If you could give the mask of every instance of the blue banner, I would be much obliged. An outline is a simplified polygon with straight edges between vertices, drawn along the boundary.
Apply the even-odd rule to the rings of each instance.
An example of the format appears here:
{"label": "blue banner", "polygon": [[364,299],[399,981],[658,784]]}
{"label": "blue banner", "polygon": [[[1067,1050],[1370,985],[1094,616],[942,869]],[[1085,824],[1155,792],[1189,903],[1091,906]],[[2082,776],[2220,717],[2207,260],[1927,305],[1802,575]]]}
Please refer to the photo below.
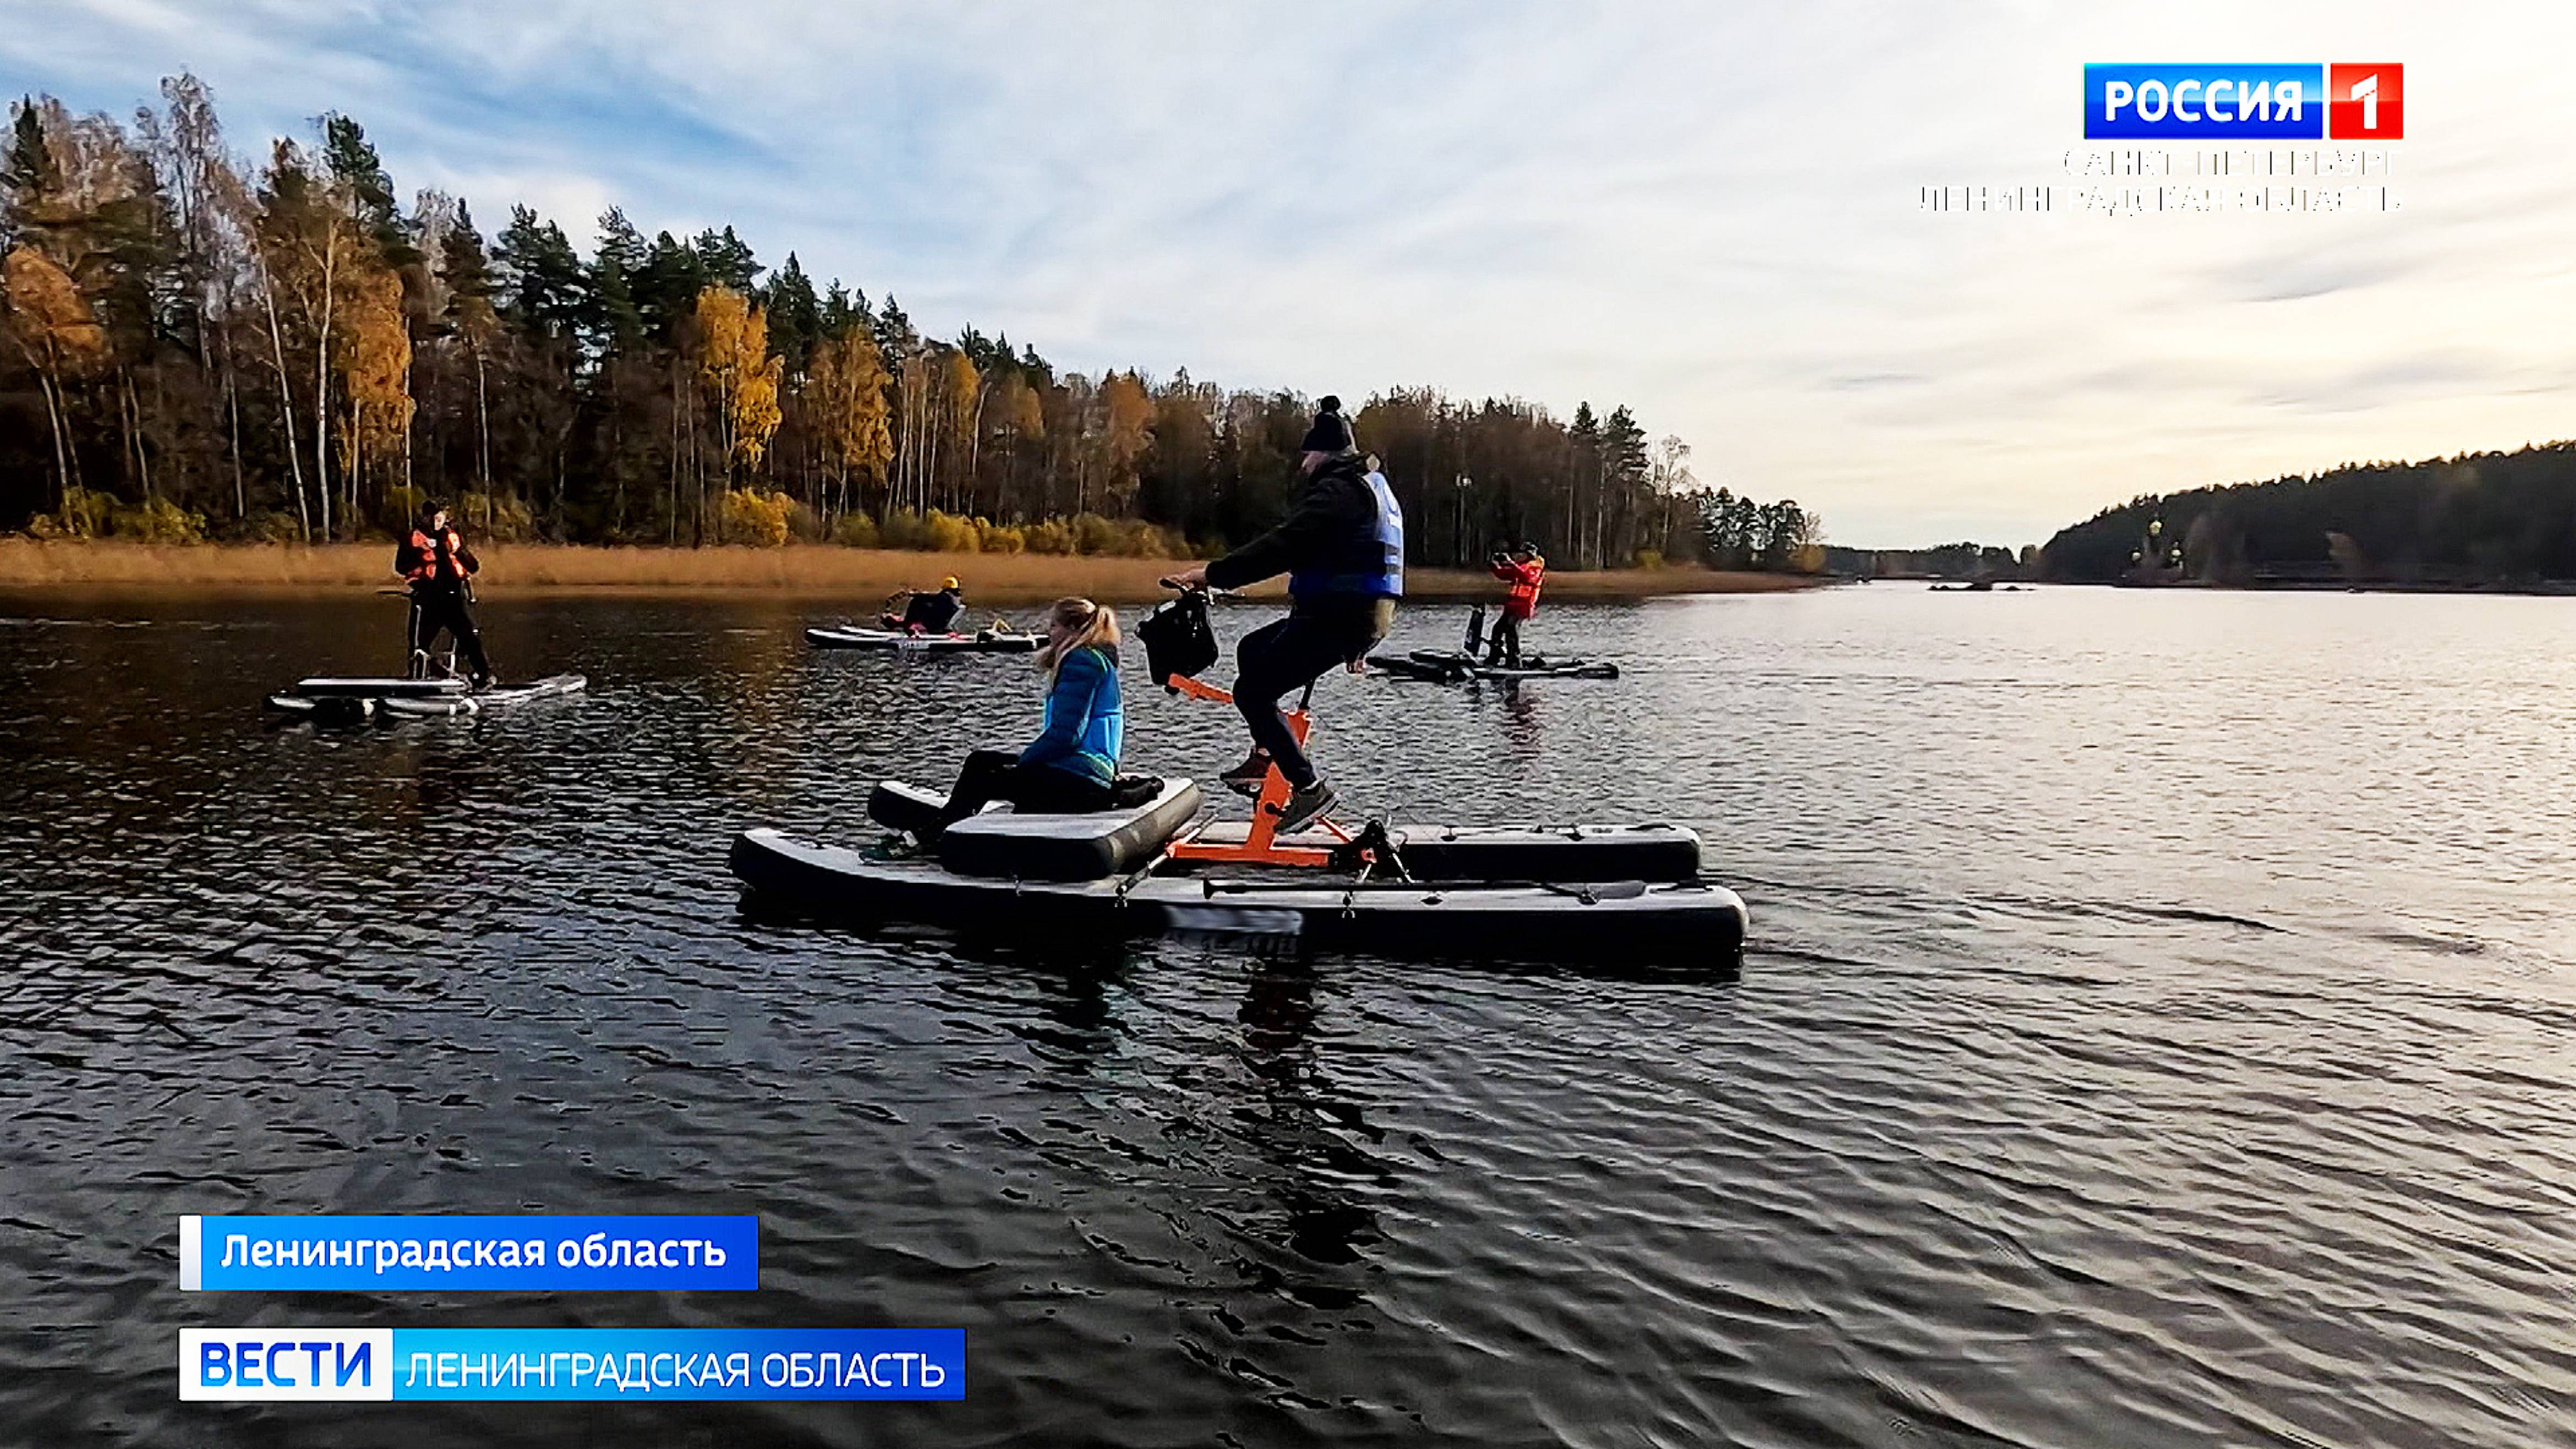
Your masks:
{"label": "blue banner", "polygon": [[749,1291],[758,1288],[757,1217],[744,1216],[192,1216],[180,1218],[180,1287],[189,1291]]}
{"label": "blue banner", "polygon": [[2198,141],[2250,139],[2319,139],[2326,135],[2327,103],[2324,68],[2321,64],[2122,64],[2087,64],[2084,68],[2084,136],[2088,139],[2148,139]]}
{"label": "blue banner", "polygon": [[965,1337],[963,1329],[306,1329],[300,1328],[182,1329],[179,1347],[179,1398],[188,1401],[451,1401],[960,1400],[964,1397]]}

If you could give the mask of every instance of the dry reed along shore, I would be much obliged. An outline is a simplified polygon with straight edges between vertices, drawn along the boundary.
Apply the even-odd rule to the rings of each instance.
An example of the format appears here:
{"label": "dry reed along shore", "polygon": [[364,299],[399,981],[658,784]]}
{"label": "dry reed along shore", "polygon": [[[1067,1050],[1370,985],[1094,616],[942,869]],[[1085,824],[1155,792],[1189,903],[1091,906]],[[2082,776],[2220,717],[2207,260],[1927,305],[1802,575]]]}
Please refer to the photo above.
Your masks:
{"label": "dry reed along shore", "polygon": [[[1130,604],[1159,596],[1158,578],[1178,565],[1170,561],[1099,556],[940,554],[820,546],[672,548],[493,544],[477,550],[484,567],[477,587],[488,596],[547,589],[652,592],[736,591],[876,600],[899,588],[936,586],[945,575],[959,575],[978,604],[1029,604],[1075,593]],[[242,589],[335,590],[393,585],[391,544],[187,546],[0,538],[0,588],[215,591]],[[1632,598],[1671,594],[1775,592],[1803,587],[1810,581],[1782,575],[1671,569],[1551,573],[1549,599]],[[1408,593],[1419,600],[1498,597],[1499,585],[1481,572],[1419,568],[1408,573]],[[1276,581],[1253,593],[1279,592]]]}

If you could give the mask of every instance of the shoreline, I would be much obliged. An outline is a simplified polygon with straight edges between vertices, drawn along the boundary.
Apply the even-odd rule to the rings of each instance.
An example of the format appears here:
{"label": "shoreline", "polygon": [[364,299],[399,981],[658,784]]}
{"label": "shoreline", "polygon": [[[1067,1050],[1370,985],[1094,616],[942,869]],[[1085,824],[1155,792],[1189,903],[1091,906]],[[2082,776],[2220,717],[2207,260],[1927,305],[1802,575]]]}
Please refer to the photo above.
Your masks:
{"label": "shoreline", "polygon": [[[871,602],[906,586],[934,586],[946,574],[962,578],[976,603],[1026,606],[1074,592],[1125,605],[1160,598],[1159,578],[1182,562],[1128,557],[941,553],[851,549],[832,545],[684,548],[495,543],[477,550],[483,564],[476,590],[489,597],[568,592],[858,597]],[[390,544],[153,545],[113,541],[53,541],[0,537],[0,588],[16,591],[205,592],[327,592],[394,587]],[[1779,593],[1817,586],[1822,578],[1677,568],[1550,573],[1547,597],[1558,600],[1638,599],[1671,595]],[[1500,585],[1479,570],[1408,569],[1408,597],[1436,602],[1499,598]],[[1285,592],[1276,580],[1246,592],[1258,598]]]}

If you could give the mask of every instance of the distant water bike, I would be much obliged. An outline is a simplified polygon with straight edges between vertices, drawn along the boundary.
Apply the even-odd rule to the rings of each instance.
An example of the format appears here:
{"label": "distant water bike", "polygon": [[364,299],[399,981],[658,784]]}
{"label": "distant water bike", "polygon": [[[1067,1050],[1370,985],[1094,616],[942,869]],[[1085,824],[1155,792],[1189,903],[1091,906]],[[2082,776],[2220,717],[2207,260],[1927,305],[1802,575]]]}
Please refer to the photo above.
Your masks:
{"label": "distant water bike", "polygon": [[[999,806],[939,830],[940,794],[892,780],[874,786],[867,811],[891,835],[863,849],[805,841],[770,828],[747,829],[733,842],[729,862],[753,906],[872,923],[904,921],[1050,941],[1135,939],[1177,933],[1317,951],[1357,951],[1399,956],[1735,970],[1748,918],[1738,895],[1701,875],[1700,838],[1679,825],[1524,827],[1403,827],[1372,819],[1356,829],[1330,819],[1290,835],[1276,829],[1290,790],[1275,764],[1262,781],[1248,820],[1214,819],[1193,780],[1122,779],[1118,808],[1085,814],[1038,814]],[[1157,609],[1137,627],[1154,680],[1176,696],[1230,705],[1231,694],[1194,678],[1218,658],[1204,594],[1193,590]],[[1287,720],[1301,743],[1312,729],[1311,687]]]}
{"label": "distant water bike", "polygon": [[1477,681],[1508,682],[1543,678],[1618,679],[1619,668],[1611,662],[1582,659],[1555,659],[1533,653],[1508,666],[1488,659],[1484,631],[1484,607],[1479,603],[1471,612],[1461,651],[1414,650],[1402,655],[1372,654],[1367,663],[1392,678],[1453,684]]}
{"label": "distant water bike", "polygon": [[996,616],[980,629],[959,628],[963,610],[934,629],[910,618],[910,605],[923,595],[912,589],[898,589],[887,595],[877,619],[868,623],[854,621],[807,627],[803,632],[808,645],[816,649],[881,651],[914,656],[961,654],[1024,654],[1036,651],[1045,642],[1038,635],[1021,631],[1006,619]]}

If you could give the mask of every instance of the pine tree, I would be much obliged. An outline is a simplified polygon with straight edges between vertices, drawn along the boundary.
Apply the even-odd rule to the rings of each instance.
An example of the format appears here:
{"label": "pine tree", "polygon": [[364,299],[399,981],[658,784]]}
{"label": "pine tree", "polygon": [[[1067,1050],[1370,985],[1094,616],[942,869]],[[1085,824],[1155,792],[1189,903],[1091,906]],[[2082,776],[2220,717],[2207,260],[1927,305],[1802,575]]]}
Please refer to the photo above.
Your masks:
{"label": "pine tree", "polygon": [[728,224],[720,233],[712,229],[702,231],[695,245],[708,281],[748,297],[756,293],[756,279],[763,269],[757,263],[751,248],[737,237],[733,228]]}
{"label": "pine tree", "polygon": [[599,218],[600,242],[591,266],[582,326],[591,353],[601,359],[638,349],[647,333],[644,315],[635,292],[636,276],[649,262],[650,249],[620,209],[613,206]]}
{"label": "pine tree", "polygon": [[474,477],[478,491],[489,492],[492,477],[488,364],[491,350],[501,328],[491,299],[494,283],[485,246],[472,221],[467,205],[461,199],[456,205],[453,223],[441,237],[440,274],[449,294],[444,320],[466,346],[474,377]]}
{"label": "pine tree", "polygon": [[821,332],[824,337],[836,338],[848,335],[855,330],[866,333],[873,339],[875,318],[864,292],[846,288],[837,278],[831,284],[822,304],[821,317]]}
{"label": "pine tree", "polygon": [[41,221],[46,205],[62,188],[60,168],[48,145],[39,105],[32,96],[24,98],[15,109],[10,144],[4,161],[0,161],[0,235],[13,243],[20,241]]}
{"label": "pine tree", "polygon": [[375,239],[389,261],[399,265],[418,260],[400,226],[394,185],[359,123],[335,111],[321,117],[322,145],[321,159],[325,169],[348,199],[352,217]]}
{"label": "pine tree", "polygon": [[806,374],[811,349],[822,333],[821,304],[796,255],[792,251],[763,294],[771,350],[784,360],[786,376],[799,379]]}
{"label": "pine tree", "polygon": [[658,234],[643,264],[629,280],[630,291],[637,305],[648,335],[658,340],[671,341],[680,322],[693,314],[697,297],[708,283],[708,272],[697,250],[665,231]]}
{"label": "pine tree", "polygon": [[542,221],[526,206],[514,206],[511,224],[503,232],[494,250],[497,291],[504,301],[501,311],[519,331],[533,339],[549,342],[567,340],[575,335],[584,311],[585,277],[579,258],[558,225]]}
{"label": "pine tree", "polygon": [[1600,467],[1600,426],[1587,400],[1580,403],[1568,436],[1570,455],[1564,487],[1563,512],[1567,549],[1578,567],[1598,561],[1597,544],[1587,550],[1583,529],[1587,500],[1597,492]]}

